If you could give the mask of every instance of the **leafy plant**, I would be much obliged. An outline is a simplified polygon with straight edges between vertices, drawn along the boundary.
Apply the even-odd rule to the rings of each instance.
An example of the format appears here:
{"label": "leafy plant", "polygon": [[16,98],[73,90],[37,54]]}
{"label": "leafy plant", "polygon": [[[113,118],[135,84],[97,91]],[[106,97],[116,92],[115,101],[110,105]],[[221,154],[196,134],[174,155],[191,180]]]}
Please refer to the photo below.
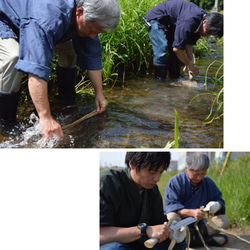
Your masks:
{"label": "leafy plant", "polygon": [[193,46],[193,51],[195,55],[195,57],[201,57],[205,55],[210,53],[210,46],[208,40],[209,42],[208,38],[204,37],[202,37],[197,41],[196,45]]}

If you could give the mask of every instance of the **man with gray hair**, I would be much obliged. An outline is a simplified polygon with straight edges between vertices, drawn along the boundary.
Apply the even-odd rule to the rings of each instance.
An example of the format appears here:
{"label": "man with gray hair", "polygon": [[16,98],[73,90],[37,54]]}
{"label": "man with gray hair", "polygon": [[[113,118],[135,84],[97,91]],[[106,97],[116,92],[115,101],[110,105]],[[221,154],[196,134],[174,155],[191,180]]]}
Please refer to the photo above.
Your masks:
{"label": "man with gray hair", "polygon": [[101,61],[101,48],[98,34],[116,28],[119,22],[120,12],[119,6],[115,0],[45,0],[41,1],[17,0],[0,0],[0,117],[2,130],[11,131],[15,126],[18,101],[22,75],[22,72],[28,74],[28,85],[30,94],[40,119],[39,123],[42,131],[48,141],[52,133],[59,137],[63,137],[63,132],[61,126],[54,119],[51,114],[47,91],[48,91],[48,82],[50,74],[50,65],[55,51],[59,57],[58,61],[57,76],[59,92],[59,96],[64,100],[69,99],[73,99],[75,93],[74,84],[76,69],[76,65],[88,71],[88,75],[95,89],[96,94],[95,99],[96,110],[101,113],[106,109],[100,105],[105,101],[102,88]]}
{"label": "man with gray hair", "polygon": [[[225,213],[225,202],[222,198],[222,194],[212,179],[207,176],[206,175],[210,162],[207,154],[200,152],[187,153],[185,172],[176,175],[171,178],[168,183],[165,190],[165,205],[164,210],[171,225],[174,220],[179,221],[187,217],[194,217],[198,222],[199,231],[201,233],[206,244],[212,246],[223,246],[228,240],[226,235],[219,234],[219,231],[210,226],[207,219],[205,217],[205,212],[207,211],[211,214],[216,214],[212,217],[212,221],[219,227],[225,229],[229,227],[229,220]],[[202,242],[197,231],[194,227],[194,223],[189,226],[191,238],[190,236],[190,246],[194,247],[203,246]],[[201,209],[202,205],[205,209]]]}

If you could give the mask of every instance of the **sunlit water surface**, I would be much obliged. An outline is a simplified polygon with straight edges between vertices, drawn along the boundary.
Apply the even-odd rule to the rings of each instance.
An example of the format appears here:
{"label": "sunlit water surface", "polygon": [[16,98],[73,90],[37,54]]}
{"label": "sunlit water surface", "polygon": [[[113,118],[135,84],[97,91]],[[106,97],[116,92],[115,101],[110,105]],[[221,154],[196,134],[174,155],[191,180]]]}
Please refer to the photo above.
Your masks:
{"label": "sunlit water surface", "polygon": [[[180,82],[169,81],[161,82],[154,80],[152,75],[142,78],[125,81],[124,85],[118,83],[112,88],[108,87],[104,87],[104,93],[109,103],[107,111],[103,113],[86,120],[74,127],[65,131],[65,135],[63,140],[58,140],[54,135],[48,143],[41,134],[38,117],[32,112],[20,121],[21,127],[24,131],[18,136],[6,138],[0,137],[0,148],[139,148],[143,147],[150,148],[159,148],[174,140],[175,108],[178,113],[179,121],[180,148],[214,148],[223,147],[223,119],[216,120],[209,124],[205,124],[205,118],[210,113],[211,99],[207,96],[203,96],[195,99],[192,103],[190,102],[193,97],[202,93],[206,92],[204,84],[205,80],[205,72],[208,65],[213,59],[206,59],[200,62],[200,75],[195,83],[188,81],[188,75],[184,73],[184,79]],[[90,97],[78,96],[77,100],[75,105],[63,107],[52,100],[51,104],[53,115],[58,122],[63,126],[76,120],[95,109],[94,98]],[[214,85],[211,77],[208,80],[208,89],[212,89]],[[214,77],[214,72],[210,74]]]}

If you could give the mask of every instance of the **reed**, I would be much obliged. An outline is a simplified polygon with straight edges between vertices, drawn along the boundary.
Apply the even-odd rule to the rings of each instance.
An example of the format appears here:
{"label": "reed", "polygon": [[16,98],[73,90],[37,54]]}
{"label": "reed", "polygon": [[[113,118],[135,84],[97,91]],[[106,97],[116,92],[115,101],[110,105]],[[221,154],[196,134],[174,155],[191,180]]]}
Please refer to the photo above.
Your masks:
{"label": "reed", "polygon": [[102,47],[102,59],[103,65],[104,81],[115,80],[117,76],[121,76],[124,80],[125,75],[138,74],[142,69],[146,72],[149,68],[152,58],[152,54],[153,54],[148,33],[143,23],[143,17],[145,17],[147,11],[162,1],[158,0],[149,1],[143,0],[120,0],[121,14],[119,25],[116,30],[111,33],[107,32],[99,35]]}

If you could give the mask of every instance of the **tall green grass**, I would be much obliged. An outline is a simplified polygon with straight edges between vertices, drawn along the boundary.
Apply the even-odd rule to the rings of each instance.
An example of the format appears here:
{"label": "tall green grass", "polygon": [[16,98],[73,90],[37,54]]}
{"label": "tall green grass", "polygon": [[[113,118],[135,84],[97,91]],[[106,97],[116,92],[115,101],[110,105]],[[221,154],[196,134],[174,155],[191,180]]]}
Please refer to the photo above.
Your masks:
{"label": "tall green grass", "polygon": [[[230,226],[236,226],[240,228],[250,229],[250,152],[247,155],[237,159],[238,160],[230,160],[227,165],[223,174],[217,174],[215,177],[216,162],[213,161],[209,167],[207,175],[214,180],[214,181],[223,194],[223,198],[226,203],[226,214],[230,220]],[[164,201],[164,193],[166,185],[170,178],[176,174],[177,174],[177,171],[172,171],[163,174],[158,184],[159,189],[162,195]],[[219,167],[222,168],[222,166]]]}
{"label": "tall green grass", "polygon": [[231,225],[235,225],[241,227],[246,227],[250,228],[250,154],[246,155],[236,160],[229,161],[223,173],[215,176],[215,166],[208,170],[208,174],[215,182],[223,193],[223,197],[226,203],[226,214],[230,217]]}
{"label": "tall green grass", "polygon": [[120,71],[123,75],[129,75],[138,73],[142,69],[147,70],[152,59],[152,49],[147,31],[143,23],[143,18],[146,15],[147,11],[162,1],[158,0],[147,1],[145,0],[120,0],[121,14],[119,25],[116,30],[111,33],[107,32],[99,35],[102,47],[103,77],[105,81],[111,78],[109,74],[117,75]]}
{"label": "tall green grass", "polygon": [[[104,82],[116,81],[117,77],[125,79],[125,76],[137,75],[139,73],[147,73],[152,66],[153,52],[148,33],[143,23],[143,18],[150,9],[158,4],[164,2],[161,0],[153,0],[149,1],[145,0],[120,0],[121,15],[119,24],[116,30],[111,33],[107,32],[99,35],[101,43],[102,49],[103,76]],[[194,48],[194,52],[196,56],[202,56],[210,53],[210,46],[208,43],[208,39],[204,38],[198,40],[197,44]]]}

